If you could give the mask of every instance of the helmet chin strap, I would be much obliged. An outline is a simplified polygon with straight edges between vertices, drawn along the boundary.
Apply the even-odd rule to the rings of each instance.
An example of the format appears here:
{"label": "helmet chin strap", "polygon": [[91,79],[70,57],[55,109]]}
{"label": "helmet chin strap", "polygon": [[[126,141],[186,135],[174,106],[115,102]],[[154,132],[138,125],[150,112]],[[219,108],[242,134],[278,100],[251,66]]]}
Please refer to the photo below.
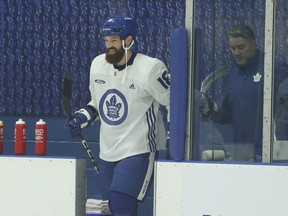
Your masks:
{"label": "helmet chin strap", "polygon": [[125,45],[125,40],[122,40],[122,46],[125,51],[125,69],[124,73],[122,77],[121,83],[123,84],[125,79],[126,79],[127,69],[127,64],[128,60],[127,62],[128,56],[128,49],[130,49],[134,43],[134,41],[133,39],[131,43],[127,48]]}

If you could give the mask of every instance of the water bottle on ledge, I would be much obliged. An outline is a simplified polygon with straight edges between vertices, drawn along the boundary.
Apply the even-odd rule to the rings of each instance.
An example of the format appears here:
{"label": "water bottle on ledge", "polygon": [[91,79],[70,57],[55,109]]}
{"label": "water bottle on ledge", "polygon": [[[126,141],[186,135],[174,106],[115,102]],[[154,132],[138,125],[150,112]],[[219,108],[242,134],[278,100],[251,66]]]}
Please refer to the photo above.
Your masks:
{"label": "water bottle on ledge", "polygon": [[26,151],[26,125],[25,120],[24,122],[21,118],[15,123],[14,138],[14,154],[17,155],[25,155]]}
{"label": "water bottle on ledge", "polygon": [[42,156],[46,155],[46,143],[47,131],[46,122],[41,119],[37,122],[36,121],[35,130],[35,155]]}

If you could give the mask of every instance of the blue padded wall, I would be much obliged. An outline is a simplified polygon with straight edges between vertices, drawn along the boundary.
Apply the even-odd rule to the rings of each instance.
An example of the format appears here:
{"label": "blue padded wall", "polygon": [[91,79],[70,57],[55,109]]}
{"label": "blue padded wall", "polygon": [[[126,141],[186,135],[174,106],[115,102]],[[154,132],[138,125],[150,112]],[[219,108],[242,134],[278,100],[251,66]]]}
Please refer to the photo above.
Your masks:
{"label": "blue padded wall", "polygon": [[189,76],[188,71],[188,45],[187,30],[184,28],[177,28],[172,32],[171,37],[171,61],[170,65],[171,67],[170,71],[171,75],[171,83],[170,118],[170,131],[169,152],[172,159],[178,161],[184,160],[185,145],[186,131],[186,113],[188,90],[188,80]]}
{"label": "blue padded wall", "polygon": [[87,0],[83,1],[75,0],[64,1],[60,0],[36,0],[32,1],[20,0],[11,1],[0,0],[0,51],[1,55],[0,68],[0,114],[10,115],[63,116],[61,105],[62,79],[65,71],[70,70],[73,74],[74,79],[72,105],[74,110],[89,102],[88,84],[90,63],[95,56],[103,52],[102,38],[99,33],[102,22],[112,15],[124,15],[133,17],[137,21],[139,32],[134,49],[145,54],[161,59],[169,66],[170,53],[169,42],[170,31],[175,28],[184,26],[185,14],[185,0],[141,0],[137,1],[131,0]]}

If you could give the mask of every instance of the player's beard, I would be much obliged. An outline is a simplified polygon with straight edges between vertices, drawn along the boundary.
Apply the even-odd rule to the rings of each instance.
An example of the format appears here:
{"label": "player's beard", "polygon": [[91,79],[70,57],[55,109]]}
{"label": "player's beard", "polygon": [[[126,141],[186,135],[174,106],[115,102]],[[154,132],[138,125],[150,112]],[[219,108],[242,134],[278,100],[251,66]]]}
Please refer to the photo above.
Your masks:
{"label": "player's beard", "polygon": [[[112,48],[106,49],[106,56],[105,58],[107,62],[111,64],[115,64],[119,63],[122,59],[125,53],[125,50],[123,48],[122,46],[118,51],[116,48]],[[110,50],[113,49],[116,51],[112,54],[110,54],[109,50]]]}

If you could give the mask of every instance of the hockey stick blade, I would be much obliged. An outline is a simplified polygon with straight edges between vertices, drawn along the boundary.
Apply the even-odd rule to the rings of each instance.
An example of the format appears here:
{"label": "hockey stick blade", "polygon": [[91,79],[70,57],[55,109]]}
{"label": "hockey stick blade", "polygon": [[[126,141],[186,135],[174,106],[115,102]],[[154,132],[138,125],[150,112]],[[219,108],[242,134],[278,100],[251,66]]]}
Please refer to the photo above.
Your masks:
{"label": "hockey stick blade", "polygon": [[212,73],[210,74],[202,81],[201,86],[200,92],[203,93],[205,93],[208,88],[211,84],[212,83],[217,80],[224,76],[228,73],[228,71],[226,67],[227,66],[223,66],[219,68]]}
{"label": "hockey stick blade", "polygon": [[72,115],[71,106],[70,102],[72,97],[72,74],[69,72],[65,72],[64,77],[63,86],[62,103],[62,107],[64,112],[68,118],[69,119],[70,119]]}
{"label": "hockey stick blade", "polygon": [[[72,90],[72,74],[69,72],[65,72],[64,76],[63,87],[62,102],[61,100],[63,110],[69,120],[72,116],[71,106]],[[83,147],[86,151],[86,153],[88,156],[97,173],[99,173],[97,164],[90,148],[83,136],[82,133],[79,137],[80,140]]]}

